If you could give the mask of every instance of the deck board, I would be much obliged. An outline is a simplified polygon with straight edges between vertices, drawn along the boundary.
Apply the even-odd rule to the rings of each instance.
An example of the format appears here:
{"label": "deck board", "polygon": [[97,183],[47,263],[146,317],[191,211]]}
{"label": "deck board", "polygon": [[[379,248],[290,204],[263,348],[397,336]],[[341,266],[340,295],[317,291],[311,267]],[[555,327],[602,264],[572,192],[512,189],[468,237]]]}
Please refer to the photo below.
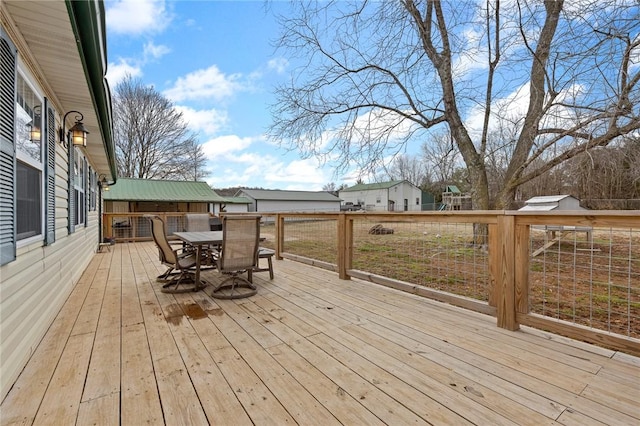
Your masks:
{"label": "deck board", "polygon": [[[255,273],[258,295],[235,301],[212,299],[206,291],[173,295],[162,293],[156,277],[166,269],[157,261],[157,250],[152,243],[123,243],[95,256],[0,408],[0,424],[370,424],[563,424],[567,425],[640,424],[640,358],[527,328],[514,332],[496,328],[497,319],[359,280],[340,281],[336,273],[291,261],[274,261],[275,279],[270,281],[267,274]],[[214,270],[202,274],[209,282],[221,279]]]}

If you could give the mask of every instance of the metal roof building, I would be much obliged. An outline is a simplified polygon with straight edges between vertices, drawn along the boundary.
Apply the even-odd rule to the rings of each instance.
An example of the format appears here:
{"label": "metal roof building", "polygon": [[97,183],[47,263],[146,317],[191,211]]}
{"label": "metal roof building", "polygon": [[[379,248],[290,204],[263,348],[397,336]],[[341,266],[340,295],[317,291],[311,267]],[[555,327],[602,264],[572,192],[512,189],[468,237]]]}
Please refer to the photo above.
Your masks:
{"label": "metal roof building", "polygon": [[286,212],[303,211],[307,212],[324,211],[339,211],[340,207],[340,199],[327,191],[300,191],[278,190],[248,189],[240,189],[236,195],[237,196],[248,198],[251,202],[249,206],[249,211],[254,212]]}
{"label": "metal roof building", "polygon": [[550,196],[541,196],[533,197],[525,202],[525,206],[519,209],[521,211],[537,211],[541,212],[546,211],[573,210],[588,210],[580,206],[580,203],[578,199],[570,195],[554,195]]}

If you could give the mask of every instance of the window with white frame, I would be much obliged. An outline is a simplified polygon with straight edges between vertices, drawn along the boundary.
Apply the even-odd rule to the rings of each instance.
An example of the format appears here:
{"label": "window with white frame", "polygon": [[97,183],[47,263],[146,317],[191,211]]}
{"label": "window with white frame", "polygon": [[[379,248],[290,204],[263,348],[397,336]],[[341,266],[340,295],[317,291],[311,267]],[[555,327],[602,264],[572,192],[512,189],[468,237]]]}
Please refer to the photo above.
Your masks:
{"label": "window with white frame", "polygon": [[89,201],[89,210],[94,212],[97,208],[97,177],[95,172],[94,172],[92,167],[88,167],[88,179]]}
{"label": "window with white frame", "polygon": [[16,240],[36,239],[43,236],[43,166],[43,154],[42,131],[43,125],[42,100],[23,75],[18,72],[16,92],[16,171],[17,175],[16,184]]}
{"label": "window with white frame", "polygon": [[75,225],[85,224],[86,200],[85,196],[86,192],[86,162],[84,157],[80,150],[76,148],[69,148],[71,149],[75,149],[74,162],[74,187],[73,194],[75,202]]}

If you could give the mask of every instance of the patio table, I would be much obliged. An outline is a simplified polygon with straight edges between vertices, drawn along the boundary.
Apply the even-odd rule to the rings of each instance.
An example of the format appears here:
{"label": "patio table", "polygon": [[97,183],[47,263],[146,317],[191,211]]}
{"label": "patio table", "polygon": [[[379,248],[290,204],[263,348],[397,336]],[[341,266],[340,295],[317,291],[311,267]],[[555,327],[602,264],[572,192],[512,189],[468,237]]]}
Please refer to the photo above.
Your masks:
{"label": "patio table", "polygon": [[199,231],[195,232],[174,232],[173,235],[182,241],[195,247],[196,247],[196,259],[195,282],[195,288],[199,290],[205,287],[201,283],[200,277],[202,253],[203,246],[208,245],[218,245],[222,244],[223,238],[223,231]]}

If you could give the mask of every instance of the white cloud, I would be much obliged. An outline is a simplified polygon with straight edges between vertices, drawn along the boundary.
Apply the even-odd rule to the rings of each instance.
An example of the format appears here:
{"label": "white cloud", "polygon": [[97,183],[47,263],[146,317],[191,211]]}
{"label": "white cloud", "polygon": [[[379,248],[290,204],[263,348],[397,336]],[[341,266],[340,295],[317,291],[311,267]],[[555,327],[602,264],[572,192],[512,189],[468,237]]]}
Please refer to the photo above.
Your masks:
{"label": "white cloud", "polygon": [[197,133],[202,133],[206,135],[214,135],[224,128],[228,122],[228,116],[226,112],[215,109],[201,110],[196,110],[186,106],[180,106],[178,105],[174,107],[183,114],[184,121],[188,123],[188,127],[193,131]]}
{"label": "white cloud", "polygon": [[214,64],[208,68],[195,71],[177,79],[173,87],[165,91],[164,95],[176,102],[190,100],[213,99],[218,101],[232,97],[237,92],[244,88],[240,82],[241,74],[236,74],[226,75],[222,72]]}
{"label": "white cloud", "polygon": [[167,54],[171,51],[167,46],[161,45],[156,45],[151,41],[144,44],[143,50],[144,62],[146,62],[150,59],[156,60]]}
{"label": "white cloud", "polygon": [[120,59],[118,63],[108,63],[107,73],[106,77],[112,89],[114,89],[117,84],[124,79],[125,75],[130,75],[133,77],[138,77],[142,76],[142,69],[138,66],[132,65],[127,62],[123,59]]}
{"label": "white cloud", "polygon": [[295,160],[288,163],[279,163],[272,166],[267,169],[264,174],[266,180],[272,182],[285,182],[289,183],[288,189],[315,190],[321,189],[321,187],[329,181],[325,176],[322,169],[315,158],[308,158],[310,159]]}
{"label": "white cloud", "polygon": [[[241,185],[258,186],[271,189],[275,188],[280,189],[318,191],[331,180],[315,159],[293,160],[289,162],[273,155],[256,152],[241,152],[252,142],[236,136],[227,136],[223,138],[219,138],[204,148],[209,160],[207,168],[213,172],[207,182],[216,188],[221,188]],[[216,147],[225,146],[232,144],[235,149],[231,150],[216,151]]]}
{"label": "white cloud", "polygon": [[165,0],[115,0],[107,3],[106,16],[107,23],[110,32],[118,34],[131,35],[138,35],[150,33],[156,33],[165,29],[170,23],[172,19],[171,15],[166,9]]}
{"label": "white cloud", "polygon": [[223,156],[225,161],[238,161],[235,155],[236,152],[241,151],[249,147],[255,140],[255,138],[249,137],[240,137],[236,135],[226,135],[211,139],[201,145],[205,154],[211,161],[219,161]]}
{"label": "white cloud", "polygon": [[287,59],[280,57],[278,58],[270,59],[267,64],[267,68],[270,70],[274,70],[279,74],[281,74],[285,72],[288,67],[289,63]]}

